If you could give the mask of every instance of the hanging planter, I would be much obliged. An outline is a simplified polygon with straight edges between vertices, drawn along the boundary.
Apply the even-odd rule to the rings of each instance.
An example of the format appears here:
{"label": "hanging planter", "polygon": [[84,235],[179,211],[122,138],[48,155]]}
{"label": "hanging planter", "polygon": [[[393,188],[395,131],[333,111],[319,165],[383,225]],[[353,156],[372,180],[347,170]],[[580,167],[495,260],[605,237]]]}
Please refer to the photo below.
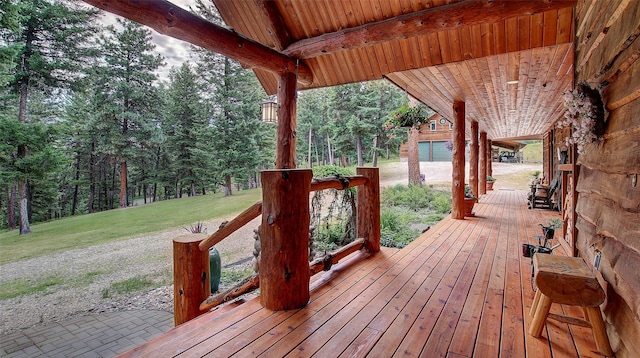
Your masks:
{"label": "hanging planter", "polygon": [[603,101],[598,91],[589,87],[586,83],[581,83],[573,90],[566,91],[564,94],[564,105],[566,109],[564,115],[564,119],[556,123],[558,128],[571,127],[571,135],[564,140],[566,145],[576,145],[577,151],[581,154],[585,152],[585,146],[592,143],[601,141],[604,133],[604,121],[605,113]]}
{"label": "hanging planter", "polygon": [[424,106],[419,105],[412,107],[407,103],[405,103],[398,109],[392,113],[390,118],[385,123],[385,129],[388,131],[398,127],[403,128],[409,128],[413,127],[419,129],[420,125],[428,122],[428,119],[424,112]]}

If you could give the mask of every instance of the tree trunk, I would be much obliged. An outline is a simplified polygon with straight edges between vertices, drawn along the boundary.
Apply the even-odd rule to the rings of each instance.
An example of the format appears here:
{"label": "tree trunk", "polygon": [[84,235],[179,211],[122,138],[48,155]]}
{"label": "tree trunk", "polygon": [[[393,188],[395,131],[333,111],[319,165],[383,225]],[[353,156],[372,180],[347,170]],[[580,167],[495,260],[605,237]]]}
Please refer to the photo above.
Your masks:
{"label": "tree trunk", "polygon": [[119,208],[123,208],[127,207],[127,162],[123,160],[120,164],[120,185]]}
{"label": "tree trunk", "polygon": [[372,167],[377,167],[378,163],[378,151],[379,139],[379,135],[375,135],[373,145],[373,153],[372,157],[373,161]]}
{"label": "tree trunk", "polygon": [[359,136],[357,136],[356,139],[357,159],[357,166],[361,167],[364,165],[362,149],[362,138]]}
{"label": "tree trunk", "polygon": [[232,182],[231,177],[230,175],[226,175],[224,179],[225,181],[225,186],[224,184],[225,192],[225,196],[231,196],[232,194]]}
{"label": "tree trunk", "polygon": [[312,160],[312,129],[310,126],[308,136],[308,164],[309,168],[312,168],[313,167]]}
{"label": "tree trunk", "polygon": [[20,178],[18,184],[19,203],[20,221],[20,235],[27,234],[31,232],[29,223],[28,212],[28,205],[27,178]]}
{"label": "tree trunk", "polygon": [[418,143],[419,130],[413,127],[409,130],[408,141],[408,179],[409,185],[421,185],[419,156]]}
{"label": "tree trunk", "polygon": [[16,228],[15,209],[16,202],[15,204],[16,192],[16,187],[15,185],[11,185],[9,196],[7,203],[7,221],[8,229],[11,230],[15,230]]}
{"label": "tree trunk", "polygon": [[195,182],[193,181],[191,181],[190,186],[190,196],[195,197],[196,195],[196,191]]}
{"label": "tree trunk", "polygon": [[334,159],[333,152],[331,146],[330,134],[327,131],[327,141],[328,155],[329,165],[334,165]]}
{"label": "tree trunk", "polygon": [[76,156],[75,177],[74,175],[75,182],[73,196],[72,200],[71,215],[75,215],[76,207],[77,209],[78,195],[79,190],[80,168],[80,154],[76,152]]}
{"label": "tree trunk", "polygon": [[88,169],[90,187],[89,190],[89,197],[87,205],[87,209],[88,213],[92,213],[94,204],[95,194],[94,172],[94,157],[93,153],[95,148],[95,141],[92,141],[91,148],[91,152],[89,158],[89,171]]}

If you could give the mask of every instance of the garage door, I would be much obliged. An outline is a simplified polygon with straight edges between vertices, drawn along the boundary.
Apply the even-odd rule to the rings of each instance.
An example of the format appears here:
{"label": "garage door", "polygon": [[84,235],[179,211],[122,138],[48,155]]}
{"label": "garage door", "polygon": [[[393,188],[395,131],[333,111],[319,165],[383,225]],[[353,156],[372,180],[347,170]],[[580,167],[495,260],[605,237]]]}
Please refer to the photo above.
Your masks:
{"label": "garage door", "polygon": [[419,161],[424,162],[428,162],[430,159],[430,142],[419,142]]}
{"label": "garage door", "polygon": [[447,141],[437,141],[439,142],[434,141],[433,143],[432,141],[433,147],[433,161],[436,162],[448,161],[452,161],[452,152],[446,149],[445,145]]}

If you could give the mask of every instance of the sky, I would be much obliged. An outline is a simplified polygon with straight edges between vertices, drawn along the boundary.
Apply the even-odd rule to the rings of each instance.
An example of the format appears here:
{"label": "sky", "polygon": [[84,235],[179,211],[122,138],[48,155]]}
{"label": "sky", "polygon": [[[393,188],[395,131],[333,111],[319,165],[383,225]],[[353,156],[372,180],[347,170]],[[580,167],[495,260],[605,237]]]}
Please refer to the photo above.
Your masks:
{"label": "sky", "polygon": [[[169,76],[169,72],[172,66],[178,67],[184,62],[190,59],[190,44],[186,42],[172,38],[168,36],[162,35],[149,28],[152,33],[153,42],[156,46],[155,51],[156,54],[161,54],[164,58],[166,65],[157,71],[161,81],[168,81]],[[189,6],[195,6],[195,0],[169,0],[170,2],[187,10],[189,10]],[[102,21],[107,25],[116,23],[116,15],[103,11]]]}

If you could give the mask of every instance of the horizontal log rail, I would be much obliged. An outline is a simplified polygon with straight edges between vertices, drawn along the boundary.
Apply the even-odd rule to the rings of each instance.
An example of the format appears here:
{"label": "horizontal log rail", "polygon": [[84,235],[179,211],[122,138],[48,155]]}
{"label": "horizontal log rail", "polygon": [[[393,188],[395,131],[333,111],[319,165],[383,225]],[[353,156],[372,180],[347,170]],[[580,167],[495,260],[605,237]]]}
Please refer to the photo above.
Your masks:
{"label": "horizontal log rail", "polygon": [[344,190],[348,188],[363,185],[367,182],[367,178],[361,175],[354,175],[356,176],[344,177],[328,177],[324,178],[314,179],[311,184],[311,191],[318,191],[328,189],[333,189]]}
{"label": "horizontal log rail", "polygon": [[262,203],[260,200],[241,213],[235,218],[219,228],[217,231],[213,233],[199,244],[199,248],[202,252],[208,250],[240,228],[259,216],[262,212]]}
{"label": "horizontal log rail", "polygon": [[201,303],[199,307],[200,311],[206,311],[226,302],[228,302],[240,296],[253,291],[259,288],[259,274],[255,274],[249,277],[248,277],[234,286],[228,289],[221,293],[211,296]]}
{"label": "horizontal log rail", "polygon": [[[221,293],[211,296],[201,303],[199,307],[200,311],[205,311],[213,308],[219,305],[230,301],[238,297],[251,292],[259,288],[259,275],[255,274],[247,278],[230,288]],[[361,250],[364,246],[365,238],[359,238],[335,251],[313,261],[309,265],[310,276],[312,276],[320,272],[330,270],[332,266],[336,264],[341,260],[353,253]]]}
{"label": "horizontal log rail", "polygon": [[331,269],[332,265],[336,264],[343,259],[352,253],[356,252],[361,250],[364,246],[365,238],[358,238],[352,242],[340,248],[335,251],[324,256],[325,257],[318,258],[311,262],[309,266],[311,276],[312,276],[322,271],[327,271]]}

